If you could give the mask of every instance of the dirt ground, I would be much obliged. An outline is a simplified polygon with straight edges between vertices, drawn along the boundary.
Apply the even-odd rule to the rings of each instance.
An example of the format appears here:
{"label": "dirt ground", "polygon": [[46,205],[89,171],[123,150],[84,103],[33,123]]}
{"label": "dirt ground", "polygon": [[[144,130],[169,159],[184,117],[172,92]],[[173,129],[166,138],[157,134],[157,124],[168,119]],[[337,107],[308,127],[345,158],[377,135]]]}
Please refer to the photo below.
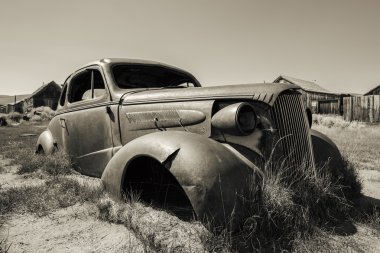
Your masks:
{"label": "dirt ground", "polygon": [[[329,235],[329,244],[339,252],[361,252],[365,253],[369,252],[376,253],[380,252],[380,232],[364,224],[353,224],[356,231],[350,235]],[[373,202],[380,207],[380,171],[370,170],[360,170],[359,174],[363,184],[363,195],[368,197],[369,201]]]}
{"label": "dirt ground", "polygon": [[94,215],[89,214],[89,210],[93,210],[93,207],[86,205],[74,205],[74,206],[58,210],[47,216],[39,217],[30,214],[14,215],[6,223],[2,233],[6,233],[11,244],[10,252],[142,252],[149,251],[134,234],[122,225],[113,224],[101,221],[95,218]]}
{"label": "dirt ground", "polygon": [[[169,214],[162,212],[146,212],[136,216],[140,225],[134,230],[122,224],[109,223],[98,219],[97,208],[94,204],[77,204],[70,207],[57,210],[46,216],[40,217],[33,214],[12,214],[8,217],[0,217],[0,240],[7,237],[7,244],[11,246],[9,252],[158,252],[204,252],[205,250],[199,237],[198,229],[200,225],[196,225],[180,221],[176,217],[168,219]],[[380,252],[380,232],[364,224],[354,224],[355,232],[349,235],[340,235],[336,233],[327,233],[325,242],[330,245],[331,252]],[[0,155],[0,193],[12,187],[19,187],[25,185],[35,185],[43,183],[45,179],[16,174],[17,165],[9,165],[10,160],[5,159]],[[359,173],[363,183],[363,194],[379,205],[380,197],[380,170],[360,169]],[[98,180],[80,176],[74,176],[84,180]]]}
{"label": "dirt ground", "polygon": [[[94,212],[97,212],[96,207],[89,204],[77,205],[55,211],[47,216],[41,217],[31,214],[15,214],[8,218],[1,229],[0,234],[3,238],[8,237],[8,244],[11,244],[10,252],[154,252],[156,251],[140,240],[138,236],[122,224],[113,224],[99,220]],[[327,235],[330,248],[345,252],[380,252],[380,233],[363,224],[354,224],[356,232],[351,235],[346,236],[340,235]],[[6,166],[8,160],[1,158],[0,163],[5,169],[0,175],[1,191],[9,187],[17,187],[23,185],[38,184],[43,182],[43,179],[33,178],[25,178],[24,176],[15,174],[16,166]],[[365,195],[378,200],[380,199],[380,172],[372,170],[363,170],[359,172],[363,182],[363,192]],[[193,251],[189,249],[190,252],[198,252],[203,248],[199,244],[193,247],[198,251]],[[147,227],[145,233],[148,233],[153,228]]]}
{"label": "dirt ground", "polygon": [[[164,252],[205,252],[200,237],[199,230],[205,229],[198,223],[187,223],[163,211],[155,210],[149,207],[136,207],[136,214],[131,216],[131,222],[134,229],[130,229],[126,225],[106,222],[99,219],[98,209],[95,204],[78,204],[52,212],[46,216],[39,217],[34,214],[12,214],[7,217],[0,217],[0,240],[7,237],[7,244],[10,248],[9,252],[155,252],[165,250]],[[0,175],[0,193],[12,187],[30,186],[44,183],[44,179],[35,178],[16,174],[17,166],[9,164],[10,160],[3,158],[0,154],[0,165],[2,169]],[[69,175],[68,177],[87,182],[100,183],[100,179],[91,178],[81,175]]]}

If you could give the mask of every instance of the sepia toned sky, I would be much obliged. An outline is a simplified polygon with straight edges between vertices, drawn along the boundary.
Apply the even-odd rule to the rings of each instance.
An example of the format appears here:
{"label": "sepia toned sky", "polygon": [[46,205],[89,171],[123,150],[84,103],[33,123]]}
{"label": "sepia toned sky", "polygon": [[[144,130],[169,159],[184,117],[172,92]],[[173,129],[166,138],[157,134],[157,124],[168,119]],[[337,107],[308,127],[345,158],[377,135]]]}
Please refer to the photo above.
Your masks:
{"label": "sepia toned sky", "polygon": [[50,0],[0,0],[0,93],[9,95],[31,93],[41,85],[52,80],[61,83],[72,71],[88,62],[101,58],[112,57],[136,58],[160,61],[183,68],[193,73],[204,86],[241,83],[271,82],[280,74],[287,75],[316,82],[331,91],[363,93],[380,83],[380,0],[276,0],[255,1],[235,0],[187,0],[92,1]]}

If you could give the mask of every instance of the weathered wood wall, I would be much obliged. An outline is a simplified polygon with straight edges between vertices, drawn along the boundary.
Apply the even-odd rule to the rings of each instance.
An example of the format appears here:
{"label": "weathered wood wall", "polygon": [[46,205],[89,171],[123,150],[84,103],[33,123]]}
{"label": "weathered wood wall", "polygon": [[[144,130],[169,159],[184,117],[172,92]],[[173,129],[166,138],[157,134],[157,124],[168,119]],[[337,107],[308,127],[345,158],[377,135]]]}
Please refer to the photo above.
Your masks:
{"label": "weathered wood wall", "polygon": [[343,111],[344,111],[343,115],[345,120],[350,121],[354,121],[354,120],[366,122],[380,122],[380,95],[370,95],[368,96],[346,97],[343,100]]}
{"label": "weathered wood wall", "polygon": [[329,100],[326,100],[318,101],[318,113],[321,114],[335,114],[339,115],[341,114],[340,105],[340,99],[333,99]]}
{"label": "weathered wood wall", "polygon": [[[313,113],[320,113],[319,106],[319,101],[330,100],[339,100],[341,95],[337,94],[324,93],[308,92],[307,92],[303,90],[300,92],[302,92],[304,100],[305,107],[310,109],[312,112]],[[339,110],[338,112],[335,114],[339,114]]]}

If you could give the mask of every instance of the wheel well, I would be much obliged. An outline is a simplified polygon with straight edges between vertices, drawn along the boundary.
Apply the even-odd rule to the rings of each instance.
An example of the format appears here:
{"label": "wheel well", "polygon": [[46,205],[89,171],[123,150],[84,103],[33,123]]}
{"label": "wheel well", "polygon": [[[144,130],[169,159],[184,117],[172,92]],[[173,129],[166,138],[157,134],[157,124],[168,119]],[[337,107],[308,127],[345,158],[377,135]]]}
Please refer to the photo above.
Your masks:
{"label": "wheel well", "polygon": [[45,153],[43,148],[41,144],[40,143],[37,147],[36,152],[34,153],[39,154],[44,154]]}
{"label": "wheel well", "polygon": [[177,180],[168,169],[164,167],[161,163],[154,159],[149,157],[138,157],[129,163],[125,174],[123,188],[127,197],[133,194],[137,194],[140,200],[153,206],[171,211],[181,219],[188,220],[195,218],[195,214],[192,206],[185,192]]}

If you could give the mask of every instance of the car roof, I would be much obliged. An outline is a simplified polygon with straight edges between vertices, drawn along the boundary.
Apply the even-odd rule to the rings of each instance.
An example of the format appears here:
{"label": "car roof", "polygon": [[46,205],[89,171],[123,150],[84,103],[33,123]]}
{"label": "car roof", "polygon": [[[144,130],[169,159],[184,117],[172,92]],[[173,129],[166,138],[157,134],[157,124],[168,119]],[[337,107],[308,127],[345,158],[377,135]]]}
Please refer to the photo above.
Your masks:
{"label": "car roof", "polygon": [[120,58],[102,58],[104,59],[97,60],[84,65],[80,68],[74,72],[74,73],[79,71],[84,68],[94,65],[99,65],[106,66],[104,65],[125,64],[134,64],[149,65],[153,65],[162,67],[174,70],[180,72],[181,72],[189,76],[200,86],[200,84],[198,80],[189,72],[180,68],[163,63],[154,61],[138,59]]}
{"label": "car roof", "polygon": [[80,68],[84,68],[93,65],[104,65],[123,64],[133,64],[152,65],[156,65],[173,69],[176,69],[183,72],[188,72],[184,70],[170,65],[155,61],[145,60],[139,59],[119,58],[102,58],[104,59],[97,60],[84,65]]}

